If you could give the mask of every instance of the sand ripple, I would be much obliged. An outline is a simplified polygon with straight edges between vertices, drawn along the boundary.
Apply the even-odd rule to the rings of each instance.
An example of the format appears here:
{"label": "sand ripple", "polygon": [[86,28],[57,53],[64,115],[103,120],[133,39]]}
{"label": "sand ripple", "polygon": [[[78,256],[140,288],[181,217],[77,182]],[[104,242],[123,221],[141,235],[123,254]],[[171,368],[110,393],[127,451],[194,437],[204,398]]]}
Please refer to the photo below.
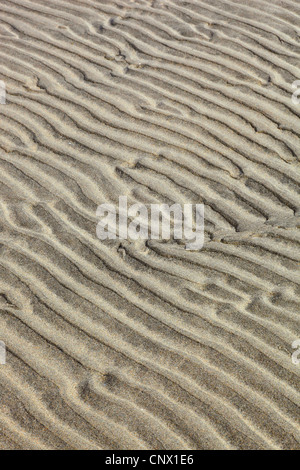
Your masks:
{"label": "sand ripple", "polygon": [[[299,379],[300,367],[291,363],[292,342],[300,336],[299,241],[299,163],[300,107],[291,103],[292,83],[300,77],[300,6],[298,1],[260,0],[136,0],[2,0],[0,4],[0,77],[7,85],[7,104],[0,107],[0,339],[7,345],[7,365],[0,367],[0,449],[300,449]],[[96,207],[103,202],[117,203],[119,195],[127,195],[130,202],[204,203],[206,207],[206,243],[200,253],[189,252],[176,242],[100,242],[96,237]]]}

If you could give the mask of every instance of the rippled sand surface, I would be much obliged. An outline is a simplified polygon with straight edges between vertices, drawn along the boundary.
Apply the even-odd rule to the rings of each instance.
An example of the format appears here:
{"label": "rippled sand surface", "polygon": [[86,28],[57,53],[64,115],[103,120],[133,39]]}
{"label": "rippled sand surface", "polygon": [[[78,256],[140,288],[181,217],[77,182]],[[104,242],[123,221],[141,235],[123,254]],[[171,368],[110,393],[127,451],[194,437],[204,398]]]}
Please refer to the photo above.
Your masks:
{"label": "rippled sand surface", "polygon": [[[299,165],[300,105],[292,104],[292,83],[300,78],[300,2],[292,0],[80,0],[0,0],[0,79],[6,83],[7,99],[0,109],[0,338],[7,347],[7,365],[0,365],[0,449],[300,449],[299,381],[300,365],[292,364],[292,343],[300,337],[299,240]],[[105,201],[116,205],[120,195],[127,195],[129,203],[204,203],[206,212],[204,249],[195,253],[176,241],[102,242],[96,238],[96,207]]]}

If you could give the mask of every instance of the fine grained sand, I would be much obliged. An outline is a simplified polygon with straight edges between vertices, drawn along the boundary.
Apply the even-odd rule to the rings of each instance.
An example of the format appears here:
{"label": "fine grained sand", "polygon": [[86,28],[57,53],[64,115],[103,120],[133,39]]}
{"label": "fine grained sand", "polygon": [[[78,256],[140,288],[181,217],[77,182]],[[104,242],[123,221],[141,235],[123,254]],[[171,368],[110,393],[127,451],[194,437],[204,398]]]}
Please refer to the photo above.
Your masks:
{"label": "fine grained sand", "polygon": [[[260,0],[0,0],[0,77],[7,85],[7,105],[0,105],[0,339],[7,344],[7,365],[0,365],[0,449],[299,449],[299,365],[292,364],[292,342],[299,337],[299,211],[299,164],[300,105],[291,103],[292,83],[300,77],[300,1]],[[177,241],[102,242],[96,238],[96,206],[107,201],[117,205],[119,195],[127,195],[130,202],[205,203],[205,247],[199,252],[189,252]]]}

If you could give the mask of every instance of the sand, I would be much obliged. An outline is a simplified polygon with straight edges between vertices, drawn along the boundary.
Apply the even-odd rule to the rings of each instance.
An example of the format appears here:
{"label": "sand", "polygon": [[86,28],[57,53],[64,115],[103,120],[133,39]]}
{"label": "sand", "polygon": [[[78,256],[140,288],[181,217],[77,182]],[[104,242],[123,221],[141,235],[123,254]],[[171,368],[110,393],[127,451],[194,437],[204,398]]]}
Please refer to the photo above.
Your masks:
{"label": "sand", "polygon": [[[300,106],[292,102],[292,83],[300,78],[300,3],[294,0],[52,0],[0,0],[0,79],[6,83],[6,104],[0,104],[0,338],[7,346],[7,363],[0,366],[0,449],[169,449],[265,449],[300,449],[299,379],[300,365],[292,363],[292,342],[300,338],[299,305],[299,178]],[[120,195],[126,195],[130,203],[205,204],[205,243],[202,251],[188,251],[177,240],[101,241],[96,237],[96,206],[106,202],[117,205]]]}

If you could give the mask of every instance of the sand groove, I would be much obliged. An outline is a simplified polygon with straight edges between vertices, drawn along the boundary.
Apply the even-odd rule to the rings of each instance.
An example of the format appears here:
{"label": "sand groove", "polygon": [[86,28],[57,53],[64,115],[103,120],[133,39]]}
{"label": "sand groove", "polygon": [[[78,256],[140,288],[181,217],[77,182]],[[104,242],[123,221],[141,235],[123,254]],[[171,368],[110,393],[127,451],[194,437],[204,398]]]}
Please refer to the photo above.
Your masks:
{"label": "sand groove", "polygon": [[[0,79],[6,83],[7,103],[0,108],[0,339],[7,345],[7,364],[0,367],[0,449],[300,449],[299,378],[300,367],[291,362],[292,342],[300,336],[299,309],[300,300],[299,167],[300,106],[291,103],[292,83],[299,79],[300,4],[292,0],[254,0],[248,5],[240,0],[52,0],[3,0],[0,4]],[[121,241],[102,242],[96,238],[96,207],[103,202],[118,204],[118,196],[127,194],[129,202],[204,203],[206,208],[205,245],[200,252],[187,252],[181,243],[150,240],[145,243]]]}

